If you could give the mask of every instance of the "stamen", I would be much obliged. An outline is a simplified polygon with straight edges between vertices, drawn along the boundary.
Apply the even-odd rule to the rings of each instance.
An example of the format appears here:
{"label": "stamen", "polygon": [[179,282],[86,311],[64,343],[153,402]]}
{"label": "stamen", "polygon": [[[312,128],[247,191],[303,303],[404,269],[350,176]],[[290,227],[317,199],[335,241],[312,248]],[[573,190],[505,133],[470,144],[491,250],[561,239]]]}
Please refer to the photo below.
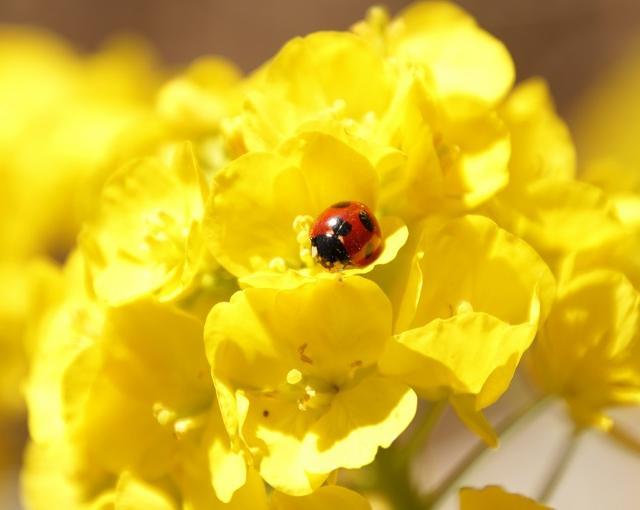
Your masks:
{"label": "stamen", "polygon": [[298,353],[301,361],[305,363],[311,364],[314,362],[313,361],[310,357],[305,354],[305,351],[308,345],[307,343],[301,345],[298,349]]}
{"label": "stamen", "polygon": [[268,266],[271,271],[282,273],[286,272],[287,266],[286,261],[281,257],[276,257],[272,259],[269,262]]}
{"label": "stamen", "polygon": [[470,313],[474,311],[471,303],[465,300],[463,300],[458,303],[456,310],[456,314],[461,314]]}
{"label": "stamen", "polygon": [[310,231],[314,221],[312,217],[308,215],[298,215],[293,222],[293,229],[296,234],[296,240],[299,245],[299,255],[303,265],[309,268],[316,266],[312,251],[310,239]]}
{"label": "stamen", "polygon": [[200,414],[179,419],[174,423],[173,427],[176,438],[181,439],[190,432],[204,428],[206,425],[208,417],[208,413],[205,412]]}
{"label": "stamen", "polygon": [[288,384],[292,385],[296,385],[297,384],[301,381],[303,377],[301,372],[299,370],[295,369],[291,369],[287,374],[286,379]]}
{"label": "stamen", "polygon": [[152,408],[154,416],[156,420],[161,426],[165,426],[169,425],[175,421],[178,415],[172,410],[168,408],[163,404],[159,402],[155,402]]}

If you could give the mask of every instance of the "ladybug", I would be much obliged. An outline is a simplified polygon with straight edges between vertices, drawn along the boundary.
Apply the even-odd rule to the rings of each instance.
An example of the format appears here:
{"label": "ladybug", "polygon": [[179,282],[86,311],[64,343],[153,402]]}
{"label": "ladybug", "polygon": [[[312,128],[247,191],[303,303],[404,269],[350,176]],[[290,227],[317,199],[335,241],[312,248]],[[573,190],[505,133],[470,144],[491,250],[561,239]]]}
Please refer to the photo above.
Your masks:
{"label": "ladybug", "polygon": [[338,270],[350,267],[365,267],[377,259],[383,248],[383,241],[380,228],[377,220],[369,208],[363,203],[352,201],[344,201],[332,205],[319,215],[310,229],[310,238],[312,249],[312,254],[316,261],[328,270]]}

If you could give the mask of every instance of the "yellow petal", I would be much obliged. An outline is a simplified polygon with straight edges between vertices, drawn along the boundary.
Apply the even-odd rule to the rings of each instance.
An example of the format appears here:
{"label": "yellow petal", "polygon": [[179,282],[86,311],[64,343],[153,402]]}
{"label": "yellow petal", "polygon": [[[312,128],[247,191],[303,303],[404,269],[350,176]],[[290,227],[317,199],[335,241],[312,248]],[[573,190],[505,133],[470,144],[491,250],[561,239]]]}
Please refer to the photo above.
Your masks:
{"label": "yellow petal", "polygon": [[277,54],[264,71],[264,78],[257,90],[249,90],[247,107],[243,117],[245,140],[250,150],[265,150],[275,148],[279,142],[293,136],[303,124],[323,116],[360,121],[369,113],[380,114],[385,107],[390,91],[383,58],[359,38],[351,34],[335,32],[319,32],[306,37],[293,39]]}
{"label": "yellow petal", "polygon": [[[173,472],[174,479],[182,498],[182,508],[186,510],[244,510],[248,508],[259,510],[267,510],[267,501],[264,484],[255,470],[250,469],[246,470],[245,483],[235,491],[229,501],[223,502],[217,497],[215,488],[212,484],[212,472],[208,468],[210,464],[205,448],[207,444],[202,444],[197,441],[185,441],[180,456],[180,463]],[[232,483],[236,483],[228,479]]]}
{"label": "yellow petal", "polygon": [[168,306],[146,302],[140,302],[128,306],[110,310],[102,336],[102,341],[83,352],[67,370],[64,380],[65,409],[71,436],[78,445],[82,445],[90,458],[98,465],[116,472],[124,467],[135,468],[142,476],[156,477],[165,473],[173,463],[179,445],[175,437],[180,434],[178,418],[184,420],[207,411],[213,398],[213,388],[201,338],[202,324],[190,316]]}
{"label": "yellow petal", "polygon": [[247,477],[247,468],[245,459],[242,451],[235,451],[232,446],[232,442],[228,435],[217,405],[214,404],[210,413],[203,440],[208,449],[209,468],[211,473],[211,482],[218,499],[225,503],[229,502],[236,491],[245,484]]}
{"label": "yellow petal", "polygon": [[251,153],[237,159],[216,175],[212,195],[207,206],[205,229],[209,247],[221,265],[236,276],[244,276],[257,269],[266,267],[272,259],[278,257],[294,267],[299,263],[299,249],[293,228],[293,220],[299,215],[305,214],[310,200],[302,175],[292,163],[281,157],[265,153]]}
{"label": "yellow petal", "polygon": [[[220,303],[213,308],[207,320],[205,333],[208,355],[211,361],[214,377],[254,387],[276,386],[286,380],[287,373],[294,368],[332,380],[338,384],[353,371],[353,367],[366,367],[375,364],[391,333],[391,309],[387,298],[373,282],[360,277],[352,277],[344,280],[318,280],[291,290],[249,289],[235,294],[229,303]],[[353,303],[359,303],[355,309]]]}
{"label": "yellow petal", "polygon": [[567,126],[556,113],[547,84],[541,78],[534,78],[521,83],[514,89],[500,109],[501,115],[508,127],[511,139],[511,158],[509,164],[510,184],[518,186],[539,178],[556,178],[569,179],[574,177],[576,169],[576,158],[575,149]]}
{"label": "yellow petal", "polygon": [[533,500],[521,495],[506,492],[501,487],[490,486],[483,489],[462,488],[460,492],[460,510],[550,510],[550,508],[538,503]]}
{"label": "yellow petal", "polygon": [[184,73],[166,83],[158,93],[157,109],[161,117],[176,131],[182,136],[186,134],[196,137],[203,134],[211,135],[223,117],[239,108],[238,85],[240,78],[240,71],[230,62],[216,57],[206,57],[195,61]]}
{"label": "yellow petal", "polygon": [[329,472],[311,472],[306,469],[306,460],[303,441],[318,414],[311,412],[300,412],[295,401],[284,401],[273,397],[248,394],[239,391],[237,395],[239,406],[245,409],[246,413],[241,419],[241,430],[243,438],[254,451],[254,455],[261,476],[268,484],[278,490],[291,495],[300,496],[308,494],[318,489],[329,476]]}
{"label": "yellow petal", "polygon": [[621,237],[613,237],[592,247],[573,254],[566,259],[562,268],[564,274],[568,273],[577,274],[596,269],[611,269],[622,272],[633,283],[636,288],[640,288],[640,259],[637,255],[640,251],[640,229],[626,228]]}
{"label": "yellow petal", "polygon": [[396,55],[427,66],[432,73],[437,93],[448,101],[448,110],[459,114],[478,102],[485,106],[491,106],[500,101],[511,87],[514,79],[514,67],[510,55],[502,43],[476,25],[474,20],[461,9],[448,2],[418,2],[405,10],[393,21],[389,29],[390,51]]}
{"label": "yellow petal", "polygon": [[548,392],[555,393],[567,398],[575,416],[582,422],[596,423],[601,421],[600,411],[607,407],[637,402],[640,396],[640,294],[622,273],[601,269],[578,275],[561,286],[558,299],[532,352],[533,356],[531,367],[539,384]]}
{"label": "yellow petal", "polygon": [[33,308],[37,313],[32,321],[30,335],[37,340],[32,364],[26,387],[26,399],[30,408],[29,423],[31,437],[36,441],[45,442],[62,436],[65,429],[63,387],[66,371],[88,349],[98,340],[102,330],[104,319],[104,310],[89,300],[86,294],[85,281],[86,266],[82,257],[77,252],[71,255],[62,274],[49,274],[43,284],[41,302]]}
{"label": "yellow petal", "polygon": [[[88,262],[96,295],[111,305],[117,305],[152,294],[165,301],[175,298],[187,289],[199,267],[196,262],[201,256],[202,245],[189,239],[194,225],[202,219],[206,190],[190,144],[175,147],[171,164],[167,165],[158,158],[148,158],[134,162],[115,173],[105,185],[97,218],[84,229],[80,242]],[[191,247],[198,252],[192,253]]]}
{"label": "yellow petal", "polygon": [[375,212],[377,206],[378,176],[370,162],[354,148],[332,136],[319,133],[307,133],[289,141],[294,149],[283,148],[290,153],[292,157],[299,158],[299,166],[309,192],[311,203],[307,205],[307,213],[314,217],[331,205],[339,201],[350,200],[362,202]]}
{"label": "yellow petal", "polygon": [[403,384],[380,377],[373,376],[364,378],[357,386],[340,391],[333,400],[330,409],[312,427],[305,440],[304,449],[305,465],[310,472],[329,472],[339,466],[349,469],[357,469],[373,461],[379,447],[386,448],[404,431],[414,417],[417,406],[417,399],[415,393]]}
{"label": "yellow petal", "polygon": [[474,311],[485,312],[511,324],[530,323],[535,324],[539,316],[546,317],[555,292],[555,282],[548,267],[531,247],[511,234],[501,229],[488,218],[477,216],[466,216],[443,224],[436,221],[428,222],[416,252],[425,281],[413,326],[424,325],[434,318],[447,318],[467,308]]}
{"label": "yellow petal", "polygon": [[367,500],[359,494],[343,487],[335,486],[323,486],[312,494],[307,496],[297,497],[289,496],[279,492],[272,493],[270,510],[324,510],[328,508],[333,508],[343,510],[370,510],[371,506]]}
{"label": "yellow petal", "polygon": [[395,341],[390,343],[380,362],[381,372],[399,377],[427,399],[440,398],[450,392],[456,394],[472,394],[478,396],[478,409],[489,406],[507,389],[522,355],[532,342],[536,332],[536,325],[529,323],[511,325],[485,313],[472,312],[457,315],[446,320],[436,319],[421,327],[409,330],[396,336]]}
{"label": "yellow petal", "polygon": [[178,510],[178,505],[169,494],[160,487],[137,478],[129,472],[124,472],[118,479],[114,504],[114,510],[135,510],[143,508],[151,510]]}
{"label": "yellow petal", "polygon": [[493,448],[497,448],[499,441],[498,437],[492,426],[480,410],[476,409],[477,401],[475,395],[454,395],[449,399],[458,416],[465,425],[476,434],[489,446]]}
{"label": "yellow petal", "polygon": [[175,410],[191,411],[208,407],[213,390],[202,341],[202,322],[171,306],[158,304],[148,301],[143,301],[112,310],[108,314],[104,335],[106,339],[104,351],[110,379],[130,395],[143,399],[154,399]]}
{"label": "yellow petal", "polygon": [[396,94],[388,110],[375,130],[379,142],[392,145],[401,157],[390,158],[377,164],[381,175],[381,206],[392,214],[398,214],[409,220],[420,218],[429,213],[446,209],[457,211],[474,207],[491,197],[506,186],[509,177],[508,168],[510,153],[509,133],[503,121],[492,111],[475,115],[470,118],[452,118],[442,111],[442,105],[435,101],[423,73],[412,69],[403,72],[400,76]]}
{"label": "yellow petal", "polygon": [[636,35],[624,44],[618,57],[591,82],[584,95],[578,100],[573,109],[572,127],[574,128],[577,145],[585,162],[615,162],[622,167],[623,172],[600,174],[597,182],[592,181],[610,192],[617,191],[640,192],[640,179],[636,170],[640,162],[640,153],[634,132],[640,112],[640,103],[637,99],[636,91],[640,82],[640,41]]}
{"label": "yellow petal", "polygon": [[46,510],[50,508],[80,508],[81,495],[78,486],[74,485],[60,468],[67,453],[59,444],[49,442],[40,444],[31,442],[26,448],[24,462],[21,475],[21,481],[22,499],[29,508],[36,510]]}
{"label": "yellow petal", "polygon": [[487,213],[505,228],[524,239],[529,243],[551,263],[555,263],[559,256],[575,251],[590,249],[599,244],[608,242],[623,235],[624,230],[611,203],[601,190],[582,181],[562,180],[549,178],[538,180],[521,190],[506,190],[488,205]]}
{"label": "yellow petal", "polygon": [[436,149],[439,153],[444,177],[443,188],[445,200],[454,202],[450,207],[461,207],[456,202],[461,202],[462,207],[472,208],[485,201],[506,186],[509,178],[508,167],[511,150],[509,133],[504,124],[495,114],[488,114],[483,116],[445,128],[445,139],[443,144],[436,143]]}

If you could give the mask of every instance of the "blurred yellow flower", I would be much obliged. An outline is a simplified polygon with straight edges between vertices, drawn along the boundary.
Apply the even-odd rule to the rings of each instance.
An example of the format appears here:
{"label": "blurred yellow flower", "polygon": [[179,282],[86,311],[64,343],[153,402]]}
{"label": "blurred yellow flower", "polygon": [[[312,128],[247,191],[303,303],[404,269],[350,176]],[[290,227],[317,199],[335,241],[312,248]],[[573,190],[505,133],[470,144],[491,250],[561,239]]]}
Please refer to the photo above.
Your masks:
{"label": "blurred yellow flower", "polygon": [[88,298],[83,289],[84,267],[82,258],[75,254],[69,262],[59,292],[51,291],[52,299],[39,324],[37,353],[27,386],[32,443],[25,470],[25,496],[32,508],[50,508],[40,494],[54,480],[59,480],[58,497],[69,502],[65,509],[91,502],[100,487],[109,487],[113,478],[130,470],[143,479],[165,478],[169,488],[174,487],[197,508],[207,508],[231,501],[230,508],[244,508],[262,486],[247,469],[243,452],[231,444],[220,415],[202,341],[203,326],[199,319],[169,306],[141,300],[123,307],[106,309]]}
{"label": "blurred yellow flower", "polygon": [[185,143],[168,149],[168,153],[135,161],[114,173],[104,186],[96,217],[87,223],[82,233],[80,243],[87,259],[94,289],[98,297],[111,305],[117,305],[142,297],[152,295],[162,301],[175,300],[190,290],[199,274],[216,267],[204,248],[201,225],[208,188],[195,159],[191,145]]}
{"label": "blurred yellow flower", "polygon": [[505,492],[502,488],[494,486],[489,486],[482,489],[477,489],[465,488],[460,491],[460,510],[550,510],[550,508],[524,496],[517,494]]}
{"label": "blurred yellow flower", "polygon": [[640,117],[640,101],[637,96],[637,90],[640,83],[640,41],[637,37],[630,41],[622,53],[595,81],[587,90],[586,94],[577,102],[571,119],[580,155],[586,163],[583,178],[600,186],[612,194],[640,193],[640,147],[638,147],[635,127]]}
{"label": "blurred yellow flower", "polygon": [[607,430],[611,425],[611,419],[605,414],[608,407],[640,403],[640,294],[622,273],[602,269],[578,275],[559,286],[558,298],[532,352],[531,367],[536,380],[546,392],[557,394],[565,399],[578,426],[594,426]]}
{"label": "blurred yellow flower", "polygon": [[575,153],[569,133],[563,121],[557,117],[546,86],[541,80],[530,80],[519,85],[507,99],[500,109],[511,134],[512,156],[509,165],[509,185],[482,208],[482,212],[491,217],[503,227],[527,241],[542,255],[554,271],[558,270],[563,258],[573,252],[588,250],[606,243],[614,242],[624,235],[624,230],[612,204],[607,196],[595,186],[575,179]]}
{"label": "blurred yellow flower", "polygon": [[296,497],[274,492],[271,498],[270,510],[323,510],[329,508],[333,508],[343,510],[371,510],[371,506],[364,497],[354,492],[339,486],[331,485],[320,487],[320,488],[312,494],[306,496]]}
{"label": "blurred yellow flower", "polygon": [[359,276],[340,281],[322,280],[289,290],[248,289],[234,295],[230,302],[216,305],[208,317],[205,332],[208,353],[226,424],[231,435],[242,439],[266,483],[279,490],[292,495],[307,495],[320,486],[333,470],[340,468],[358,468],[373,461],[379,447],[388,447],[412,420],[416,409],[416,395],[404,384],[384,377],[377,371],[376,364],[391,334],[391,308],[388,300],[376,285]]}
{"label": "blurred yellow flower", "polygon": [[23,397],[20,388],[28,369],[34,339],[27,317],[40,314],[43,280],[48,280],[50,269],[30,259],[47,256],[62,260],[73,245],[81,221],[86,215],[93,198],[91,181],[110,157],[110,149],[124,129],[151,110],[159,76],[153,56],[140,41],[129,39],[113,40],[98,52],[89,56],[80,56],[58,39],[39,30],[6,26],[0,29],[0,109],[4,118],[0,128],[0,175],[2,182],[0,194],[0,286],[3,290],[0,302],[0,417],[13,421],[22,406]]}
{"label": "blurred yellow flower", "polygon": [[126,127],[152,109],[154,93],[159,81],[153,58],[139,41],[125,39],[113,41],[100,52],[87,58],[80,57],[60,41],[42,32],[17,28],[5,28],[0,33],[0,107],[4,118],[0,132],[0,169],[3,179],[1,221],[3,257],[22,257],[40,253],[62,256],[72,244],[84,212],[83,205],[91,200],[84,195],[92,175],[98,173],[109,158],[110,147]]}

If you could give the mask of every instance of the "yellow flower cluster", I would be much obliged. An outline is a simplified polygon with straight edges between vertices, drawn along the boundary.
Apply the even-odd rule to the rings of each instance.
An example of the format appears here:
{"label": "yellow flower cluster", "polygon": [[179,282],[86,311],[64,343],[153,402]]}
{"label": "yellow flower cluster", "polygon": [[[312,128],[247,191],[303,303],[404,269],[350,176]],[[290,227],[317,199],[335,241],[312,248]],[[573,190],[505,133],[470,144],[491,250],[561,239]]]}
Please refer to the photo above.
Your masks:
{"label": "yellow flower cluster", "polygon": [[[506,48],[453,3],[418,2],[392,19],[377,7],[349,32],[322,32],[289,41],[270,61],[245,79],[222,59],[202,59],[163,85],[150,107],[154,81],[130,53],[118,69],[118,54],[105,53],[82,65],[60,50],[27,41],[19,62],[29,62],[29,51],[54,52],[48,97],[28,73],[23,77],[6,64],[16,90],[36,85],[38,101],[10,102],[10,116],[25,124],[0,127],[0,151],[21,193],[4,202],[14,212],[0,215],[31,255],[44,250],[33,243],[46,240],[48,253],[58,254],[77,230],[77,220],[68,224],[70,203],[80,203],[81,230],[63,269],[41,268],[28,336],[35,352],[26,386],[31,441],[23,474],[24,497],[29,509],[148,509],[152,510],[370,508],[364,496],[335,484],[340,469],[358,469],[373,462],[380,448],[389,448],[414,419],[419,399],[450,402],[461,420],[491,446],[499,440],[482,412],[506,391],[524,354],[541,390],[564,397],[578,426],[610,426],[607,407],[640,402],[640,216],[623,215],[604,190],[576,178],[575,154],[568,130],[556,114],[544,81],[533,79],[514,87],[514,65]],[[328,272],[314,258],[308,234],[316,216],[341,200],[362,202],[377,215],[385,242],[379,259],[367,266]],[[461,508],[544,508],[527,499],[492,488],[461,493]],[[6,62],[0,41],[0,73]]]}
{"label": "yellow flower cluster", "polygon": [[95,197],[113,158],[112,148],[124,128],[153,112],[153,96],[161,81],[149,51],[137,41],[128,39],[113,40],[97,53],[83,58],[51,35],[31,29],[3,27],[0,33],[0,164],[0,314],[0,420],[13,421],[24,409],[20,388],[27,371],[28,360],[37,341],[30,333],[27,317],[32,313],[37,315],[44,304],[44,285],[51,273],[49,265],[33,260],[44,254],[60,261],[73,246],[81,220],[91,213]]}

